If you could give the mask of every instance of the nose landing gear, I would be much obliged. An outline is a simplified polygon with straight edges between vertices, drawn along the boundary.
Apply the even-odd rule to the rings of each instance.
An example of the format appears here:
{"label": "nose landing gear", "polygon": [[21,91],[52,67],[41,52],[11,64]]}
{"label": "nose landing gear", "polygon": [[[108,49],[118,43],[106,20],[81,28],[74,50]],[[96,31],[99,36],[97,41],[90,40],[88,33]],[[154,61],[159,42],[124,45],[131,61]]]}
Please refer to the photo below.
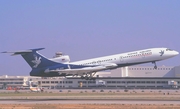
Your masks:
{"label": "nose landing gear", "polygon": [[151,63],[154,64],[154,69],[157,69],[157,66],[155,61]]}

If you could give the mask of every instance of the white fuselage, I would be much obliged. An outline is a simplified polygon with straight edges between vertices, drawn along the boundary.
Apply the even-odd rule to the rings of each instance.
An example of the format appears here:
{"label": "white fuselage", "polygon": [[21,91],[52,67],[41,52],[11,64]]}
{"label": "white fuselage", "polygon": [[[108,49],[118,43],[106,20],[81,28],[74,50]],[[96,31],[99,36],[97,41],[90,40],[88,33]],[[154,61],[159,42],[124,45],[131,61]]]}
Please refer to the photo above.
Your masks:
{"label": "white fuselage", "polygon": [[147,49],[141,50],[130,52],[119,54],[107,56],[96,58],[79,61],[69,63],[71,64],[82,65],[99,65],[110,64],[125,65],[123,66],[128,65],[126,66],[131,65],[139,64],[143,63],[154,62],[170,58],[175,56],[179,54],[178,52],[167,48],[150,48],[152,49]]}
{"label": "white fuselage", "polygon": [[[96,58],[79,61],[73,62],[68,62],[70,61],[69,56],[63,56],[65,57],[60,56],[59,58],[52,59],[48,59],[42,55],[37,52],[38,51],[43,49],[45,48],[39,48],[35,49],[32,49],[19,51],[13,52],[2,52],[5,53],[14,53],[11,55],[21,55],[26,61],[32,69],[30,73],[31,76],[49,77],[62,76],[80,75],[83,79],[85,75],[86,78],[92,77],[97,71],[100,71],[110,69],[114,69],[119,67],[123,67],[133,65],[145,63],[152,62],[155,64],[154,68],[157,69],[156,63],[155,62],[173,57],[179,54],[177,51],[166,48],[154,48],[141,50],[130,52],[119,54],[107,56]],[[31,88],[32,91],[39,91],[40,89],[35,88]]]}

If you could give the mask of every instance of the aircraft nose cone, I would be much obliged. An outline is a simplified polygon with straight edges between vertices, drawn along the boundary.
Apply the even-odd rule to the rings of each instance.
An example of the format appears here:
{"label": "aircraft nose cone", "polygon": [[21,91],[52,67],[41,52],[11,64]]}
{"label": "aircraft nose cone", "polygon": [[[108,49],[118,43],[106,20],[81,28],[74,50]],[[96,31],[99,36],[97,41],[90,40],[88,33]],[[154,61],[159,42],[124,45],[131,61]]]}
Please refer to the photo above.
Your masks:
{"label": "aircraft nose cone", "polygon": [[175,50],[174,54],[177,55],[180,53],[176,51]]}

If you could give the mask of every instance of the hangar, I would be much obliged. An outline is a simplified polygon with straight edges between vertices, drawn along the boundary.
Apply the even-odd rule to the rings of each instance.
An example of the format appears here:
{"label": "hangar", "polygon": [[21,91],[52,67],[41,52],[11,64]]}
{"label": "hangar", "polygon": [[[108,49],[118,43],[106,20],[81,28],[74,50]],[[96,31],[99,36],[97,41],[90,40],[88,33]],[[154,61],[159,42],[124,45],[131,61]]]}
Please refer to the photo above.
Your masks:
{"label": "hangar", "polygon": [[136,89],[140,88],[157,89],[162,88],[160,89],[169,88],[180,88],[180,66],[170,67],[172,66],[160,66],[156,69],[155,69],[151,66],[130,66],[128,67],[124,67],[109,71],[99,72],[96,73],[95,78],[94,80],[88,80],[82,79],[78,77],[66,77],[68,78],[62,77],[47,77],[39,78],[41,77],[21,76],[11,76],[3,75],[5,76],[0,76],[0,89],[4,89],[10,87],[18,87],[22,88],[24,87],[28,87],[31,85],[45,88],[46,89],[51,89],[72,88],[122,88],[132,88]]}

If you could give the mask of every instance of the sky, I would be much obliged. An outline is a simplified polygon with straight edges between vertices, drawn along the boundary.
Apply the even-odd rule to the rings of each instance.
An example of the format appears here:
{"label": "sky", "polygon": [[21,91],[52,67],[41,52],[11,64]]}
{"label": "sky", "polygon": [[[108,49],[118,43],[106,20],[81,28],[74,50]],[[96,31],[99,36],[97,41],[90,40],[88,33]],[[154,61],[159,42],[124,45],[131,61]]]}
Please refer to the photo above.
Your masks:
{"label": "sky", "polygon": [[[158,47],[165,47],[180,51],[180,0],[88,0],[23,0],[0,0],[0,52],[7,51],[25,50],[27,49],[43,47],[47,49],[38,52],[49,58],[54,56],[55,52],[60,51],[70,56],[71,61],[75,61],[109,55],[144,49]],[[0,53],[0,75],[29,75],[31,69],[21,56],[10,56],[10,54],[4,54]],[[180,65],[180,55],[173,58],[156,63],[159,66],[176,66]],[[153,66],[153,64],[144,64],[148,66]]]}

